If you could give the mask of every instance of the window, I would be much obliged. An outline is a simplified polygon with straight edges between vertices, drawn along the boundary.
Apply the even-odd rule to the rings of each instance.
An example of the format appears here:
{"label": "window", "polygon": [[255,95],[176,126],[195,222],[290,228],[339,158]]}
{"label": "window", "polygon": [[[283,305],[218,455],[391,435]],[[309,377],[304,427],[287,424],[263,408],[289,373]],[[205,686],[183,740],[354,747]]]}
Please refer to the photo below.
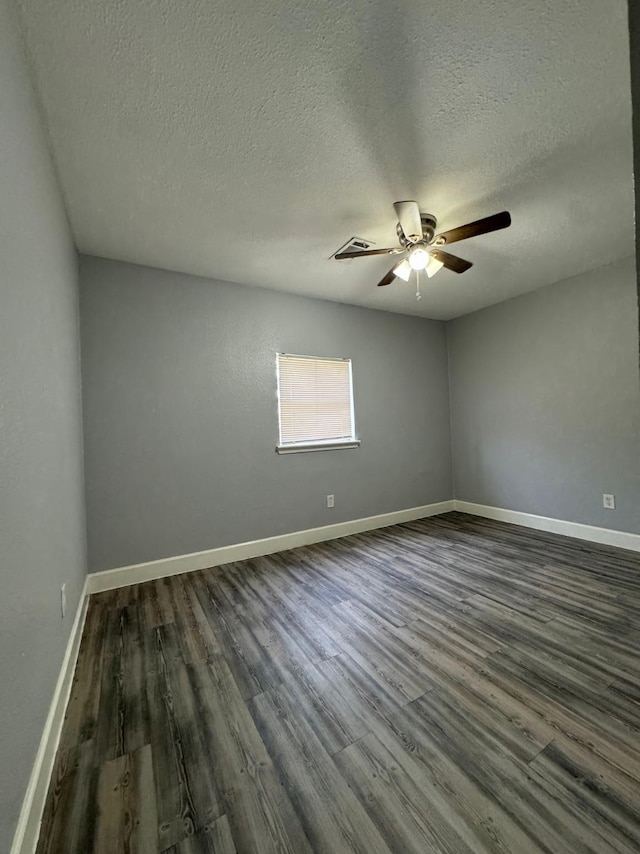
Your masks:
{"label": "window", "polygon": [[278,453],[285,453],[333,449],[358,446],[359,442],[355,437],[351,361],[347,359],[333,359],[281,354],[277,354],[279,434]]}

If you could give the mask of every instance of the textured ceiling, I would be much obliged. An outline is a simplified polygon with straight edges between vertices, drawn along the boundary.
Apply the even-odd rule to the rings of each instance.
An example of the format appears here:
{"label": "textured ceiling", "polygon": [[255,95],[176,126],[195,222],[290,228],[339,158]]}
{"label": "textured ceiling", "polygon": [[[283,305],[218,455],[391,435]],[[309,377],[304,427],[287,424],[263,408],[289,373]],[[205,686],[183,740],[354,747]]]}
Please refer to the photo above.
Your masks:
{"label": "textured ceiling", "polygon": [[[266,0],[236,4],[210,0],[21,0],[25,29],[77,245],[82,252],[405,313],[448,319],[634,253],[633,177],[626,0],[450,0],[445,4],[415,0]],[[386,245],[395,245],[394,199],[415,198],[445,229],[508,208],[514,217],[511,229],[457,244],[452,250],[476,265],[461,277],[443,270],[423,287],[423,299],[417,304],[411,282],[374,287],[391,265],[388,257],[339,262],[328,259],[353,234]]]}

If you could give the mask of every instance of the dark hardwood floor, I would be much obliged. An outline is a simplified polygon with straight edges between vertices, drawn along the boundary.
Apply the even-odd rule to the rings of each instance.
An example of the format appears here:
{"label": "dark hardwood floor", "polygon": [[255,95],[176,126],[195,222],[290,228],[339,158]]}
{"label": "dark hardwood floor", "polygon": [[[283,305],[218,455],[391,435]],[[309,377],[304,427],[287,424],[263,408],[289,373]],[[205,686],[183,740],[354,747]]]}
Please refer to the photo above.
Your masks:
{"label": "dark hardwood floor", "polygon": [[640,852],[640,555],[454,513],[218,568],[117,590],[91,598],[75,679],[42,826],[38,853],[88,854],[310,852],[376,854],[501,852],[505,854]]}

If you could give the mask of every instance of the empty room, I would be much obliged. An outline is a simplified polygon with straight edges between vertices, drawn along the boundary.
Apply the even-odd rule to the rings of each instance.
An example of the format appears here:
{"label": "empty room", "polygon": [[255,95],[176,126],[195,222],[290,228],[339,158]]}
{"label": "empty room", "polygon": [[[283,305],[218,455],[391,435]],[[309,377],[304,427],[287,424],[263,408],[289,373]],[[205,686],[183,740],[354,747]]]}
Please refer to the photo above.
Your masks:
{"label": "empty room", "polygon": [[637,263],[640,155],[640,4],[618,0],[453,0],[449,3],[315,0],[233,4],[212,0],[0,0],[0,853],[35,854],[637,854],[640,850],[640,349]]}

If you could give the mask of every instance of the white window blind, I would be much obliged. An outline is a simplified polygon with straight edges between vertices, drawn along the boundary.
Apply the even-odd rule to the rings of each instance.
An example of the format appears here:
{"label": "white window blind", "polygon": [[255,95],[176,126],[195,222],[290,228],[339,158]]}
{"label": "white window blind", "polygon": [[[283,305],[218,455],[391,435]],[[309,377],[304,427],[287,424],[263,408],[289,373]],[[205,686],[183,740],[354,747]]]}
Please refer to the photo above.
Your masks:
{"label": "white window blind", "polygon": [[351,360],[333,359],[277,354],[280,447],[317,443],[336,444],[355,441],[351,369]]}

